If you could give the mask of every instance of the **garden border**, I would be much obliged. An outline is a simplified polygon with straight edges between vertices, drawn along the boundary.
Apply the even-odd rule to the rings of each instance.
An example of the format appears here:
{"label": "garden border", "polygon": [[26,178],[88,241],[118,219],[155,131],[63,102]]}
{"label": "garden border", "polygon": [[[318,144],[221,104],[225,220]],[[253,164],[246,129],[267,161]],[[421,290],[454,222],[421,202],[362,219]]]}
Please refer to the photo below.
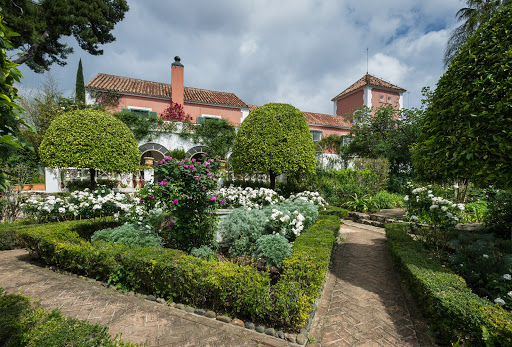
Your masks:
{"label": "garden border", "polygon": [[[255,322],[261,322],[291,331],[297,331],[308,322],[321,288],[324,283],[340,223],[339,217],[321,214],[315,224],[297,238],[293,246],[294,253],[283,262],[283,272],[278,282],[271,286],[269,273],[261,273],[251,267],[238,265],[228,262],[207,262],[177,250],[156,248],[129,248],[125,246],[98,242],[91,243],[79,237],[77,231],[90,233],[103,227],[113,221],[77,221],[38,225],[16,228],[23,245],[39,255],[47,263],[80,274],[106,281],[113,281],[147,294],[153,294],[170,301],[177,301],[187,304],[210,309]],[[337,210],[334,214],[344,214]]]}
{"label": "garden border", "polygon": [[506,346],[512,344],[512,314],[487,300],[476,295],[466,285],[464,279],[445,267],[436,259],[429,255],[419,242],[415,241],[406,231],[410,224],[401,223],[399,224],[387,224],[385,227],[389,250],[394,263],[423,311],[443,338],[452,342],[461,342],[468,341],[478,344]]}

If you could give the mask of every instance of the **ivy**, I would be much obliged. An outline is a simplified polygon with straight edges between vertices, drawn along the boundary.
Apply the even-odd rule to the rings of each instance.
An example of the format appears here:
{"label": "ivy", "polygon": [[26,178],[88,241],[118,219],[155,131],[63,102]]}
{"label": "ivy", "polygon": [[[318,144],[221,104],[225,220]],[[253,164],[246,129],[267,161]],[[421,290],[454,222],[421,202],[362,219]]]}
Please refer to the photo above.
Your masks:
{"label": "ivy", "polygon": [[192,129],[184,129],[179,135],[181,138],[190,139],[194,142],[207,147],[207,152],[210,157],[214,158],[216,157],[225,158],[227,154],[231,149],[235,141],[236,135],[235,127],[226,120],[222,119],[205,119],[204,122],[199,123]]}

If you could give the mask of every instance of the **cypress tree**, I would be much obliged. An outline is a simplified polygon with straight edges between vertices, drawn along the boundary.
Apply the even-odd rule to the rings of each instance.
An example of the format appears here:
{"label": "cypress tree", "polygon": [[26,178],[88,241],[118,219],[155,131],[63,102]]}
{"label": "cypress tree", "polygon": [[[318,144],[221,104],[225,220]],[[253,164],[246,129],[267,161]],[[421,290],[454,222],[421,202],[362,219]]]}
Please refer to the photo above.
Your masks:
{"label": "cypress tree", "polygon": [[80,59],[77,72],[76,81],[76,94],[75,99],[76,103],[80,104],[85,105],[86,101],[84,80],[82,64],[81,59]]}

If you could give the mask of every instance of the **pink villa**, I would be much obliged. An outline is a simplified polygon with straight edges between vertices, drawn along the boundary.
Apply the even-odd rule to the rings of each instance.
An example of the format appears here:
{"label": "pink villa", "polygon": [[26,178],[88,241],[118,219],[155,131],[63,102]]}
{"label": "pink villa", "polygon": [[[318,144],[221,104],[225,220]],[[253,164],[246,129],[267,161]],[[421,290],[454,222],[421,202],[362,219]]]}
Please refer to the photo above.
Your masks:
{"label": "pink villa", "polygon": [[[110,108],[111,112],[126,110],[139,113],[160,115],[172,102],[183,105],[185,113],[191,115],[193,124],[205,118],[226,119],[237,128],[250,113],[259,106],[247,104],[233,93],[214,91],[189,87],[184,87],[184,67],[179,57],[175,57],[175,61],[171,67],[171,84],[143,80],[100,73],[91,80],[86,86],[87,90],[93,92],[114,92],[120,95],[118,106]],[[365,105],[377,107],[384,103],[389,103],[402,107],[402,96],[405,90],[368,74],[362,78],[333,99],[335,111],[333,115],[309,112],[302,112],[307,120],[313,139],[316,142],[327,136],[332,135],[340,136],[349,134],[351,125],[345,116],[352,114],[355,109]],[[189,157],[196,156],[205,152],[205,147],[187,141],[174,134],[157,137],[153,142],[140,143],[141,164],[146,156],[159,160],[171,150],[179,148],[184,149]]]}

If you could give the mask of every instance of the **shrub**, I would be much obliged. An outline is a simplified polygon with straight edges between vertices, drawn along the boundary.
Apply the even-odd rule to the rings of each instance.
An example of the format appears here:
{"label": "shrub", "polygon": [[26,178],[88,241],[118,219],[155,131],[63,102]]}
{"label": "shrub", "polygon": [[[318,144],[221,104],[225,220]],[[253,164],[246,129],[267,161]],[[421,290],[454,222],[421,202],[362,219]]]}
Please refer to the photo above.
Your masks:
{"label": "shrub", "polygon": [[254,253],[254,247],[257,240],[265,233],[266,219],[266,213],[261,210],[249,210],[243,207],[235,209],[225,218],[220,222],[219,229],[223,241],[228,247],[229,256],[233,257],[250,254]]}
{"label": "shrub", "polygon": [[119,346],[136,346],[130,343],[125,343],[116,338],[112,338],[108,333],[108,328],[75,319],[63,317],[57,310],[50,311],[43,308],[36,302],[25,296],[18,294],[6,294],[4,290],[0,287],[0,345],[5,346],[81,346],[85,347],[102,346],[108,347]]}
{"label": "shrub", "polygon": [[318,216],[318,207],[311,202],[301,199],[294,200],[287,200],[273,206],[265,208],[267,222],[266,227],[267,233],[279,233],[287,238],[288,240],[293,241],[303,230],[308,228],[315,223]]}
{"label": "shrub", "polygon": [[390,193],[384,190],[383,190],[374,195],[373,197],[379,209],[391,209],[399,207],[402,207],[404,204],[403,196],[402,195]]}
{"label": "shrub", "polygon": [[472,293],[462,278],[440,264],[438,260],[427,253],[420,243],[412,239],[407,233],[407,225],[401,224],[387,224],[385,228],[391,257],[425,314],[444,339],[454,342],[468,342],[475,345],[485,345],[508,346],[512,344],[512,315],[495,304]]}
{"label": "shrub", "polygon": [[190,253],[194,256],[202,259],[208,261],[214,260],[215,258],[216,253],[209,247],[205,245],[202,246],[198,248],[193,248]]}
{"label": "shrub", "polygon": [[162,238],[151,232],[151,228],[148,226],[143,227],[136,224],[125,224],[117,227],[99,230],[94,233],[91,238],[92,241],[99,241],[116,243],[120,244],[124,244],[130,247],[157,247],[162,245]]}
{"label": "shrub", "polygon": [[333,246],[340,224],[339,219],[335,216],[323,216],[318,222],[299,236],[293,244],[293,254],[283,261],[282,274],[275,285],[271,285],[269,272],[260,272],[252,267],[239,265],[229,262],[207,262],[178,250],[159,248],[129,248],[125,245],[99,242],[90,243],[80,238],[76,231],[77,227],[98,229],[102,225],[97,221],[76,221],[42,225],[24,226],[17,231],[25,247],[38,254],[43,261],[70,271],[104,280],[119,278],[125,286],[142,293],[154,294],[169,300],[174,300],[199,307],[203,307],[244,319],[290,329],[297,330],[306,323],[326,276]]}
{"label": "shrub", "polygon": [[[68,188],[71,192],[79,190],[79,191],[83,191],[91,186],[90,180],[80,180],[77,179],[66,182],[66,188]],[[119,181],[115,179],[97,179],[96,181],[97,185],[101,187],[102,186],[109,189],[112,189],[117,187],[119,183]]]}
{"label": "shrub", "polygon": [[332,215],[342,219],[348,219],[349,215],[349,211],[345,209],[338,207],[330,205],[323,210],[322,209],[318,210],[320,215]]}
{"label": "shrub", "polygon": [[485,222],[489,229],[491,231],[504,238],[510,238],[512,230],[512,191],[508,190],[502,190],[494,191],[490,190],[488,193],[489,197],[488,204],[488,213],[485,219]]}
{"label": "shrub", "polygon": [[169,151],[169,156],[177,160],[182,160],[186,159],[186,155],[187,155],[186,151],[183,149],[177,149],[179,148]]}
{"label": "shrub", "polygon": [[59,221],[66,220],[83,219],[113,216],[117,218],[122,214],[128,219],[135,210],[135,199],[128,194],[114,193],[109,189],[105,187],[98,187],[97,190],[91,191],[87,188],[83,191],[74,191],[68,196],[56,196],[52,195],[40,200],[33,198],[28,200],[23,206],[24,212],[30,215],[39,222]]}
{"label": "shrub", "polygon": [[263,259],[267,265],[271,266],[280,267],[284,259],[288,257],[292,253],[292,249],[287,239],[283,236],[278,234],[274,235],[265,235],[259,238],[256,242],[254,257]]}
{"label": "shrub", "polygon": [[148,209],[156,207],[162,208],[164,212],[169,212],[174,218],[174,223],[165,241],[169,246],[189,251],[193,248],[214,243],[214,227],[216,223],[216,217],[213,212],[218,205],[217,197],[214,193],[219,176],[218,172],[220,165],[219,161],[211,159],[200,162],[194,159],[188,160],[177,160],[165,156],[155,167],[155,176],[163,178],[160,182],[150,186],[140,193],[141,197],[140,201]]}

